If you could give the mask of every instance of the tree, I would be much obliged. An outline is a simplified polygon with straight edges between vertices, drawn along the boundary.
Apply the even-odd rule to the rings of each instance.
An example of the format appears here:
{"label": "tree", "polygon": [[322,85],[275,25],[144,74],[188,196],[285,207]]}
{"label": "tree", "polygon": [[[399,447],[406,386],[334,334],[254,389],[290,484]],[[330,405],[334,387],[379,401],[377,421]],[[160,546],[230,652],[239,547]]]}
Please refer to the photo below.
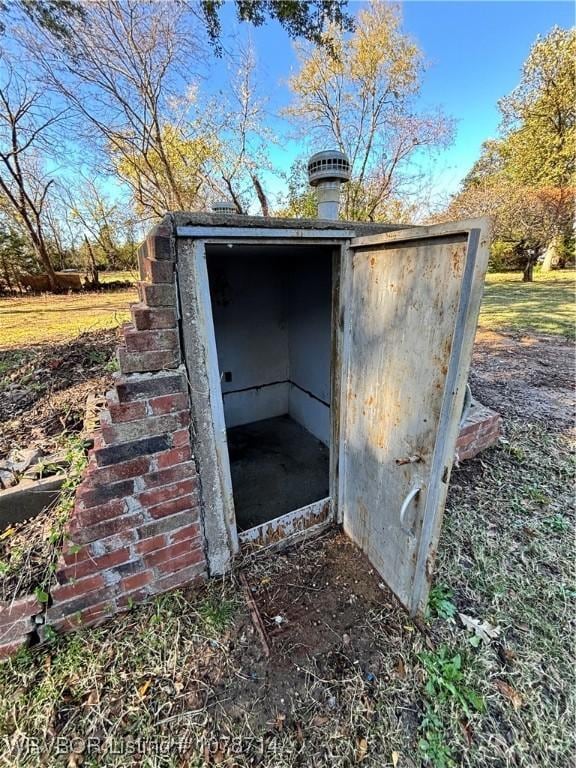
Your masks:
{"label": "tree", "polygon": [[525,187],[501,174],[495,174],[466,187],[454,198],[446,212],[439,217],[442,221],[457,218],[471,218],[488,215],[492,218],[496,251],[502,252],[504,245],[508,256],[508,265],[522,270],[525,283],[532,281],[534,267],[545,248],[553,241],[569,231],[574,217],[574,189],[552,187]]}
{"label": "tree", "polygon": [[416,45],[401,31],[401,19],[398,7],[374,0],[368,9],[359,12],[355,33],[348,39],[340,28],[332,24],[324,37],[330,46],[315,48],[299,44],[297,48],[300,64],[299,72],[289,81],[295,101],[287,111],[303,128],[315,147],[324,149],[330,143],[345,152],[350,159],[353,173],[351,182],[344,187],[344,215],[348,218],[377,219],[384,215],[387,202],[404,194],[412,187],[420,172],[412,164],[419,152],[445,146],[452,138],[452,124],[439,113],[418,115],[414,109],[414,98],[419,90],[422,71],[422,56]]}
{"label": "tree", "polygon": [[252,46],[240,50],[237,59],[233,60],[231,72],[227,89],[214,98],[201,110],[203,115],[199,128],[202,135],[211,135],[218,144],[208,163],[208,184],[217,196],[231,198],[238,213],[245,213],[253,200],[257,201],[264,216],[269,216],[269,203],[261,178],[262,170],[272,168],[268,156],[268,148],[276,140],[271,130],[265,127],[265,101],[258,96],[255,79],[256,57]]}
{"label": "tree", "polygon": [[308,184],[307,164],[304,158],[294,161],[286,178],[287,193],[282,201],[281,208],[276,214],[280,216],[302,218],[314,218],[317,214],[317,205],[316,194],[312,187]]}
{"label": "tree", "polygon": [[117,269],[121,262],[125,264],[126,254],[125,250],[126,243],[131,241],[133,222],[121,198],[114,198],[103,189],[102,185],[91,179],[81,178],[74,184],[68,188],[64,196],[64,204],[71,239],[77,243],[83,243],[83,250],[89,258],[89,265],[93,272],[103,265],[113,270]]}
{"label": "tree", "polygon": [[50,32],[38,27],[27,41],[27,47],[41,69],[47,86],[63,96],[83,125],[84,140],[89,141],[92,153],[98,150],[94,137],[109,162],[109,170],[116,172],[131,189],[137,204],[148,216],[159,217],[169,210],[190,208],[198,205],[190,196],[196,188],[194,180],[183,186],[181,176],[194,177],[192,164],[202,149],[192,144],[186,122],[195,97],[195,89],[190,81],[191,62],[203,53],[200,44],[189,31],[187,6],[181,3],[172,5],[168,14],[163,3],[143,3],[130,0],[120,3],[109,1],[84,5],[83,19],[70,18],[69,36],[64,44]]}
{"label": "tree", "polygon": [[6,220],[0,220],[0,285],[10,292],[14,291],[17,287],[21,289],[20,280],[23,274],[33,271],[35,266],[34,255],[26,238]]}
{"label": "tree", "polygon": [[503,117],[502,132],[505,142],[503,148],[508,174],[520,183],[527,186],[543,186],[560,188],[574,186],[576,165],[576,72],[574,65],[576,58],[576,29],[562,29],[555,27],[543,38],[539,37],[534,44],[523,67],[520,83],[511,93],[500,101],[499,106]]}
{"label": "tree", "polygon": [[4,78],[0,83],[0,175],[0,209],[28,238],[36,256],[46,272],[51,289],[57,288],[57,281],[49,251],[45,222],[47,199],[53,180],[44,170],[44,161],[52,146],[54,129],[64,117],[65,110],[56,112],[44,101],[39,90],[30,90],[27,77],[16,74],[9,61],[3,59]]}
{"label": "tree", "polygon": [[[260,27],[269,18],[276,19],[292,39],[303,38],[317,45],[330,45],[330,41],[324,36],[325,23],[330,23],[349,31],[354,28],[353,18],[344,11],[347,5],[346,0],[235,0],[236,11],[238,19]],[[219,12],[225,0],[200,0],[200,6],[209,36],[216,48],[220,50],[219,44],[221,32]]]}
{"label": "tree", "polygon": [[[0,0],[0,13],[5,19],[16,10],[21,12],[32,21],[62,40],[68,37],[69,33],[68,23],[72,17],[82,18],[84,12],[80,3],[73,0]],[[0,34],[5,31],[6,26],[2,17],[0,17]]]}
{"label": "tree", "polygon": [[[330,21],[350,30],[353,26],[353,18],[345,13],[346,0],[248,0],[234,0],[238,19],[260,27],[269,18],[276,19],[292,38],[302,37],[318,44],[322,43],[322,34],[324,23]],[[60,39],[64,40],[70,36],[69,23],[75,17],[80,19],[84,17],[86,1],[80,2],[76,0],[0,0],[0,13],[7,17],[14,8],[23,12],[28,18]],[[220,37],[221,31],[219,11],[225,0],[199,0],[198,13],[202,18],[209,37],[217,51],[221,53]],[[5,25],[0,17],[0,33],[4,31]]]}
{"label": "tree", "polygon": [[460,191],[451,202],[446,216],[462,215],[471,216],[490,214],[494,220],[494,233],[498,251],[507,244],[510,264],[522,269],[524,281],[531,281],[536,262],[545,252],[544,267],[549,269],[556,255],[571,238],[574,215],[575,160],[576,152],[576,81],[573,64],[576,53],[576,31],[554,28],[547,36],[536,40],[524,65],[519,85],[498,104],[502,114],[501,138],[485,142],[479,158],[464,180]]}

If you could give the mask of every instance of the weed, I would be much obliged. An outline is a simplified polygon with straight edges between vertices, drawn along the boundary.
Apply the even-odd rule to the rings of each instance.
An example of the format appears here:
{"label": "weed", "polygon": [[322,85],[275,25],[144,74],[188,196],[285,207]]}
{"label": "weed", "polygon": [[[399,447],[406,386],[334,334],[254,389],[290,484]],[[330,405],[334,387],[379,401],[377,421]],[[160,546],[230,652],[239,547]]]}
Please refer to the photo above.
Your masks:
{"label": "weed", "polygon": [[105,350],[97,349],[88,349],[86,352],[86,360],[89,364],[94,365],[102,366],[106,363],[108,359],[108,355]]}
{"label": "weed", "polygon": [[464,717],[468,721],[474,712],[485,712],[485,703],[483,697],[476,691],[466,684],[461,653],[452,651],[443,645],[435,651],[423,651],[417,655],[424,668],[426,677],[425,692],[427,699],[425,703],[425,713],[419,728],[421,736],[418,746],[423,758],[438,768],[450,768],[456,764],[452,750],[448,745],[451,740],[451,729],[445,722],[461,721]]}
{"label": "weed", "polygon": [[424,717],[421,724],[420,731],[423,737],[419,740],[418,747],[420,752],[424,760],[432,764],[437,768],[451,768],[456,765],[452,749],[446,742],[443,734],[444,726],[442,720],[430,705],[427,705]]}
{"label": "weed", "polygon": [[428,606],[428,617],[436,617],[447,620],[451,620],[455,615],[457,610],[456,606],[452,600],[453,594],[452,590],[446,586],[441,584],[436,584],[430,591]]}
{"label": "weed", "polygon": [[119,371],[119,366],[118,359],[114,355],[108,362],[105,366],[105,370],[110,373],[114,373]]}
{"label": "weed", "polygon": [[232,600],[216,595],[210,595],[200,602],[197,608],[197,612],[203,627],[206,632],[217,635],[222,633],[230,624],[235,608],[235,604]]}
{"label": "weed", "polygon": [[54,573],[57,554],[64,539],[66,524],[74,505],[74,497],[87,463],[85,441],[77,436],[68,436],[65,440],[66,449],[64,463],[68,466],[67,475],[62,485],[60,494],[52,515],[53,521],[46,538],[51,546],[51,556],[46,563],[43,580],[36,585],[35,592],[40,602],[48,602],[50,586]]}
{"label": "weed", "polygon": [[525,485],[521,487],[521,491],[525,493],[528,498],[537,503],[543,506],[547,506],[550,502],[550,498],[543,490],[540,486],[536,485]]}
{"label": "weed", "polygon": [[451,699],[459,706],[467,717],[472,716],[470,707],[479,712],[485,711],[485,704],[481,695],[465,685],[462,664],[462,657],[460,653],[452,653],[446,646],[442,646],[436,651],[423,651],[418,656],[427,674],[427,680],[425,688],[425,692],[431,700],[441,703]]}
{"label": "weed", "polygon": [[542,525],[552,531],[558,533],[562,533],[568,531],[571,526],[570,522],[564,515],[556,514],[547,517],[542,520]]}

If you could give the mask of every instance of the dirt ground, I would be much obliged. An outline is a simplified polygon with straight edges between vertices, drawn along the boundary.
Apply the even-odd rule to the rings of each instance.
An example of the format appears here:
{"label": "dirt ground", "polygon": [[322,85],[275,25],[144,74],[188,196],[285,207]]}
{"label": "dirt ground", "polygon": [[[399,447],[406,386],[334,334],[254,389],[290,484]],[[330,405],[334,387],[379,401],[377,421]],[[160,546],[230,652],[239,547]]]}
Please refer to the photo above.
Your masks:
{"label": "dirt ground", "polygon": [[500,412],[505,416],[524,418],[544,423],[551,429],[562,430],[573,427],[576,415],[576,401],[574,395],[574,384],[576,380],[576,357],[574,353],[574,343],[561,336],[534,334],[506,334],[480,328],[476,337],[470,382],[473,393],[482,403]]}
{"label": "dirt ground", "polygon": [[0,351],[0,421],[2,428],[0,435],[0,460],[7,456],[12,448],[39,447],[46,455],[58,447],[63,433],[77,433],[82,427],[86,401],[89,394],[103,395],[111,387],[114,352],[119,341],[118,330],[89,331],[67,342],[25,347],[16,351]]}
{"label": "dirt ground", "polygon": [[[118,330],[101,330],[82,334],[73,340],[56,344],[25,347],[20,350],[0,351],[0,463],[14,449],[38,448],[45,458],[46,475],[52,474],[50,456],[60,455],[63,460],[60,468],[67,469],[71,438],[79,434],[83,428],[88,395],[103,396],[111,386],[114,353],[118,340]],[[29,593],[45,583],[56,552],[57,505],[53,504],[36,517],[4,527],[0,532],[0,600],[10,600]]]}
{"label": "dirt ground", "polygon": [[[276,718],[278,713],[293,711],[309,694],[315,678],[333,680],[337,689],[343,678],[350,676],[369,683],[397,674],[398,670],[384,664],[381,646],[366,618],[373,613],[379,614],[379,629],[387,628],[381,639],[386,645],[401,645],[408,632],[402,626],[409,623],[409,632],[414,630],[402,609],[365,558],[343,533],[333,529],[320,538],[291,548],[272,557],[248,559],[244,572],[262,622],[270,656],[266,658],[263,642],[255,635],[248,654],[243,648],[238,660],[246,674],[249,684],[240,676],[232,687],[228,684],[221,689],[230,703],[225,705],[227,715],[241,719],[249,711],[252,726],[263,726]],[[337,710],[337,700],[329,688],[313,695],[321,709]],[[314,662],[315,674],[305,671],[311,658]],[[248,624],[250,635],[254,635],[254,627]]]}

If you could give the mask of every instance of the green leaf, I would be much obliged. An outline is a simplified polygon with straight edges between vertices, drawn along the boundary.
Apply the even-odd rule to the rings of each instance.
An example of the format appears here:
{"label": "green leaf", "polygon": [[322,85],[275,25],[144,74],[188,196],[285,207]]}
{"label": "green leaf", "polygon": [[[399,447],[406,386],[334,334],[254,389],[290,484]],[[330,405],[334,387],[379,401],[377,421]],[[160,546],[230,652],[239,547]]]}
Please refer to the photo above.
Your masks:
{"label": "green leaf", "polygon": [[41,587],[36,587],[35,591],[34,592],[36,597],[39,602],[43,603],[47,603],[49,599],[49,597],[48,593],[44,591]]}

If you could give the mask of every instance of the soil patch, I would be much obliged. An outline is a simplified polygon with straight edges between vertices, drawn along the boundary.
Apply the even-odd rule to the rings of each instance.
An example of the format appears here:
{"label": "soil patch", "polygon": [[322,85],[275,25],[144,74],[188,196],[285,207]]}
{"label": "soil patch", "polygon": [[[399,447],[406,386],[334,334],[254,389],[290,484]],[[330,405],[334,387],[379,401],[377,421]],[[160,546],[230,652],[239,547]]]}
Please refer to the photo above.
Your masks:
{"label": "soil patch", "polygon": [[[235,655],[238,675],[217,690],[213,706],[233,721],[249,720],[251,727],[271,726],[292,730],[309,726],[293,714],[302,711],[305,701],[310,707],[312,724],[343,723],[351,696],[362,695],[368,708],[372,689],[379,686],[402,687],[404,664],[396,650],[403,644],[409,646],[419,633],[365,557],[343,533],[334,529],[321,537],[274,555],[255,559],[244,571],[266,631],[270,652],[268,661],[246,611],[244,622],[237,629],[237,638],[249,638],[248,642],[239,640]],[[406,706],[407,724],[411,719],[411,706]],[[392,695],[390,702],[392,708],[398,703]]]}
{"label": "soil patch", "polygon": [[119,340],[118,330],[103,330],[84,333],[73,340],[65,343],[20,348],[16,351],[0,351],[0,421],[2,428],[0,439],[0,459],[6,457],[12,448],[38,447],[46,455],[57,449],[61,433],[73,433],[81,431],[86,400],[89,394],[103,395],[112,386],[112,368],[110,363]]}
{"label": "soil patch", "polygon": [[482,403],[496,410],[504,416],[518,417],[538,422],[545,422],[548,428],[559,431],[572,427],[576,416],[576,401],[574,395],[574,384],[576,373],[574,343],[561,337],[539,334],[505,334],[479,328],[476,338],[470,381],[473,393]]}

